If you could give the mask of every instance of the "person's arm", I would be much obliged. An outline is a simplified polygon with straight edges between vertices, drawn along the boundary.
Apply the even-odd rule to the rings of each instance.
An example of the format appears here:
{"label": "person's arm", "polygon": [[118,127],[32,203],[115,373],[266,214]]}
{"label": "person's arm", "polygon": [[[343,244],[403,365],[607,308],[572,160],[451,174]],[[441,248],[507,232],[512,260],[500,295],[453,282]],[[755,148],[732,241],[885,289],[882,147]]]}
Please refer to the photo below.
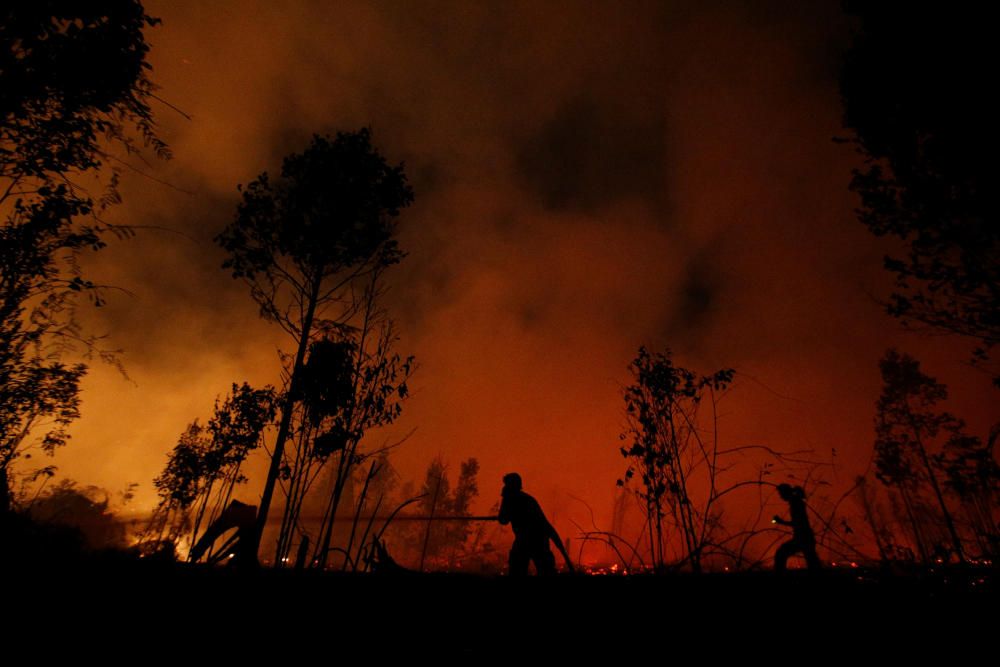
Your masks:
{"label": "person's arm", "polygon": [[778,515],[774,515],[772,519],[772,523],[787,526],[793,525],[791,522],[784,519]]}
{"label": "person's arm", "polygon": [[508,525],[510,522],[510,511],[508,499],[504,496],[501,503],[497,517],[498,522],[502,525]]}

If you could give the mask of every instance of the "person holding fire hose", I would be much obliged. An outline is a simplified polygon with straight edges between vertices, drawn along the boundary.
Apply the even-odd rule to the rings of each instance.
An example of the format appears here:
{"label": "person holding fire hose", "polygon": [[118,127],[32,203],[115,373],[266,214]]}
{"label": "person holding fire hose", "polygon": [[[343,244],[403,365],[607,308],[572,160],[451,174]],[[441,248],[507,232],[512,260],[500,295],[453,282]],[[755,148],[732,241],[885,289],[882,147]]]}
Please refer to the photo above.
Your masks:
{"label": "person holding fire hose", "polygon": [[497,518],[501,525],[511,524],[515,537],[509,556],[509,575],[514,576],[527,576],[529,561],[534,562],[536,573],[540,575],[556,574],[555,558],[549,547],[549,540],[553,541],[562,555],[570,572],[574,571],[573,565],[558,533],[546,518],[538,502],[531,496],[522,490],[522,481],[519,473],[509,473],[503,477],[502,500]]}

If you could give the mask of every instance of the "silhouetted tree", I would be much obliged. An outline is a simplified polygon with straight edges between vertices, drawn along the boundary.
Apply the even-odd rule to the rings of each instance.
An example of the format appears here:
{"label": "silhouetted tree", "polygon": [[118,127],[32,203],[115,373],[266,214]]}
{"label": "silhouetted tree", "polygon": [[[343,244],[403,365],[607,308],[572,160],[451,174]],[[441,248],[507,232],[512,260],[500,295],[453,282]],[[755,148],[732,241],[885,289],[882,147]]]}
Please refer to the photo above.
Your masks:
{"label": "silhouetted tree", "polygon": [[169,155],[166,145],[157,137],[149,101],[155,98],[155,87],[148,75],[151,68],[146,59],[149,48],[145,41],[144,28],[158,24],[159,20],[148,16],[139,0],[113,0],[96,4],[68,3],[55,0],[11,0],[0,9],[0,123],[0,176],[14,180],[9,194],[22,195],[21,186],[31,188],[40,179],[67,183],[73,176],[102,166],[114,145],[132,153],[139,147],[129,135],[129,127],[136,129],[142,141],[164,156]]}
{"label": "silhouetted tree", "polygon": [[235,486],[247,480],[241,469],[247,456],[261,444],[264,431],[273,421],[278,400],[273,388],[254,389],[245,383],[237,386],[234,382],[231,392],[221,404],[217,399],[212,417],[204,427],[196,420],[188,426],[169,455],[164,471],[153,481],[161,499],[145,535],[147,540],[177,539],[184,533],[189,533],[189,543],[194,545],[202,525],[211,523],[229,504]]}
{"label": "silhouetted tree", "polygon": [[[480,468],[477,458],[470,458],[460,463],[459,475],[452,496],[449,509],[453,516],[467,516],[471,514],[472,503],[479,494],[478,482],[477,478]],[[473,526],[468,523],[454,523],[450,528],[449,540],[453,546],[449,555],[449,564],[453,566],[473,530]]]}
{"label": "silhouetted tree", "polygon": [[[387,447],[362,452],[363,437],[371,430],[392,423],[401,414],[403,402],[408,395],[407,381],[413,369],[413,358],[402,358],[393,351],[396,339],[392,323],[378,303],[378,272],[374,272],[364,288],[358,314],[345,329],[341,340],[323,339],[312,344],[302,374],[300,401],[296,405],[290,429],[291,447],[287,450],[279,480],[284,491],[285,505],[275,561],[281,563],[289,555],[294,534],[310,535],[310,528],[299,522],[302,506],[315,482],[325,474],[327,483],[322,485],[322,519],[313,540],[315,551],[313,559],[319,567],[325,567],[333,541],[334,525],[342,510],[352,510],[357,517],[367,501],[369,484],[381,480],[383,472],[388,472]],[[349,498],[356,506],[344,509],[340,504],[353,481],[363,484],[361,496]],[[374,457],[373,465],[362,481],[357,481],[363,463]],[[352,557],[343,566],[357,565],[358,560]]]}
{"label": "silhouetted tree", "polygon": [[98,216],[102,209],[118,201],[116,164],[112,165],[105,193],[95,201],[81,184],[99,182],[108,162],[122,162],[115,149],[127,156],[146,144],[162,157],[170,157],[165,144],[157,138],[149,103],[154,97],[143,29],[156,24],[137,0],[119,0],[95,4],[34,0],[5,2],[0,10],[0,281],[0,514],[9,507],[9,470],[39,428],[45,431],[39,443],[48,454],[67,441],[66,426],[77,417],[79,382],[86,370],[83,364],[63,364],[62,355],[75,341],[94,353],[97,339],[84,335],[73,317],[76,295],[86,291],[99,306],[102,300],[97,286],[82,275],[76,258],[85,250],[100,250],[108,233],[127,234],[128,229],[109,225]]}
{"label": "silhouetted tree", "polygon": [[1000,527],[996,516],[1000,510],[1000,466],[996,459],[995,448],[1000,432],[1000,426],[995,426],[984,443],[978,438],[959,434],[946,442],[942,453],[936,457],[936,463],[943,469],[945,486],[960,502],[969,527],[973,534],[981,555],[995,559],[1000,553]]}
{"label": "silhouetted tree", "polygon": [[848,2],[847,9],[860,20],[844,66],[841,82],[845,126],[854,132],[853,142],[865,160],[865,167],[855,171],[851,187],[862,197],[858,217],[875,235],[896,237],[903,242],[904,254],[887,256],[884,266],[896,275],[896,288],[888,303],[889,312],[907,322],[969,337],[977,343],[975,357],[982,362],[1000,339],[1000,201],[994,188],[1000,177],[1000,139],[995,126],[1000,109],[992,90],[995,55],[989,6],[966,3],[920,3]]}
{"label": "silhouetted tree", "polygon": [[409,541],[421,554],[421,570],[427,557],[442,565],[453,568],[464,554],[468,539],[474,529],[471,522],[447,519],[470,516],[472,504],[479,494],[478,483],[479,464],[477,459],[471,458],[461,462],[459,476],[453,487],[448,472],[448,466],[439,455],[430,462],[418,494],[419,500],[417,504],[422,515],[430,519],[425,523],[414,526]]}
{"label": "silhouetted tree", "polygon": [[[632,441],[629,446],[619,448],[629,465],[618,485],[625,486],[637,473],[642,485],[636,492],[645,505],[652,560],[655,568],[662,569],[666,563],[666,535],[664,521],[669,515],[681,537],[684,557],[695,571],[699,571],[703,549],[711,538],[717,520],[713,515],[713,506],[720,496],[715,477],[719,452],[715,432],[711,443],[704,442],[698,427],[698,410],[707,393],[723,390],[732,382],[734,371],[728,368],[703,376],[674,364],[669,354],[651,353],[642,347],[630,367],[634,383],[625,388],[624,394],[628,427],[620,439]],[[708,475],[711,488],[708,499],[703,503],[692,502],[691,474],[699,466]]]}
{"label": "silhouetted tree", "polygon": [[894,541],[891,533],[881,515],[875,488],[870,484],[865,476],[858,476],[855,482],[855,496],[862,510],[864,519],[870,529],[878,551],[880,560],[884,562],[890,560],[891,551]]}
{"label": "silhouetted tree", "polygon": [[307,534],[307,529],[300,524],[300,515],[306,498],[330,457],[346,448],[348,443],[348,431],[345,421],[346,410],[353,400],[354,386],[353,369],[356,350],[353,342],[324,339],[311,343],[301,376],[299,401],[290,428],[291,451],[286,453],[279,479],[285,498],[283,514],[277,545],[276,562],[283,562],[288,556],[295,533]]}
{"label": "silhouetted tree", "polygon": [[[380,304],[382,291],[380,269],[372,272],[358,297],[359,312],[346,336],[352,350],[350,373],[352,391],[339,414],[333,416],[325,433],[332,436],[337,443],[343,437],[343,448],[336,449],[329,494],[317,556],[319,567],[325,566],[333,534],[333,522],[339,510],[344,489],[357,468],[371,457],[379,457],[398,443],[383,445],[368,451],[361,451],[364,436],[372,430],[392,423],[401,415],[403,403],[409,396],[408,381],[415,367],[412,356],[404,358],[393,351],[398,340],[393,323]],[[365,486],[367,490],[372,475],[378,475],[384,465],[374,461]],[[366,499],[363,493],[356,501],[356,516]]]}
{"label": "silhouetted tree", "polygon": [[[883,384],[882,394],[876,404],[875,433],[875,454],[876,474],[881,481],[899,491],[918,540],[920,533],[917,504],[921,488],[928,487],[943,519],[956,556],[964,562],[964,550],[951,512],[947,505],[932,457],[935,449],[940,450],[948,443],[964,442],[968,437],[964,433],[964,423],[949,413],[936,411],[937,404],[947,398],[947,387],[921,371],[918,360],[890,348],[879,363]],[[918,544],[927,559],[926,545]]]}
{"label": "silhouetted tree", "polygon": [[293,413],[302,393],[303,370],[310,344],[321,339],[344,340],[347,323],[358,312],[359,302],[351,291],[364,279],[369,285],[385,268],[399,261],[402,255],[393,236],[398,215],[413,199],[401,166],[390,166],[372,145],[369,129],[326,137],[314,136],[307,150],[284,158],[280,179],[272,181],[266,172],[241,190],[242,196],[235,219],[215,240],[230,254],[224,265],[234,277],[247,283],[264,319],[277,323],[293,339],[296,351],[289,356],[286,370],[288,383],[270,465],[261,500],[255,539],[258,547],[283,462],[285,444],[291,432]]}
{"label": "silhouetted tree", "polygon": [[179,437],[178,442],[168,456],[168,462],[163,472],[155,478],[154,483],[164,502],[181,509],[188,509],[199,495],[207,472],[205,463],[206,453],[211,444],[204,427],[194,420]]}
{"label": "silhouetted tree", "polygon": [[[401,505],[392,499],[392,492],[398,480],[398,476],[391,463],[388,449],[381,449],[378,453],[364,458],[372,460],[362,484],[362,490],[355,503],[354,514],[350,532],[344,551],[345,557],[343,569],[350,567],[352,571],[366,570],[383,556],[391,560],[380,537]],[[410,503],[403,500],[403,506]],[[394,508],[384,512],[388,508]]]}
{"label": "silhouetted tree", "polygon": [[439,455],[433,459],[427,469],[424,482],[420,490],[420,506],[427,518],[426,523],[422,526],[423,530],[419,568],[422,572],[425,566],[425,560],[428,555],[435,556],[439,546],[439,540],[431,538],[436,538],[435,523],[434,519],[444,513],[450,493],[450,482],[447,472],[447,466]]}

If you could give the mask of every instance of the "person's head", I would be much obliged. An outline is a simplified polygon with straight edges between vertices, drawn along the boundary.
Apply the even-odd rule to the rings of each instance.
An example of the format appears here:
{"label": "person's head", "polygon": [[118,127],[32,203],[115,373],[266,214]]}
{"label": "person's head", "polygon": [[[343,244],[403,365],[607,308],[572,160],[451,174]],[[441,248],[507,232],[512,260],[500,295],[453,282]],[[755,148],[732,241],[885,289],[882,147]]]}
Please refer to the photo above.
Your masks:
{"label": "person's head", "polygon": [[503,478],[504,492],[516,492],[522,490],[522,480],[519,474],[515,472],[506,474]]}
{"label": "person's head", "polygon": [[791,485],[786,483],[778,484],[777,490],[780,497],[787,502],[797,498],[804,498],[804,490],[800,487]]}

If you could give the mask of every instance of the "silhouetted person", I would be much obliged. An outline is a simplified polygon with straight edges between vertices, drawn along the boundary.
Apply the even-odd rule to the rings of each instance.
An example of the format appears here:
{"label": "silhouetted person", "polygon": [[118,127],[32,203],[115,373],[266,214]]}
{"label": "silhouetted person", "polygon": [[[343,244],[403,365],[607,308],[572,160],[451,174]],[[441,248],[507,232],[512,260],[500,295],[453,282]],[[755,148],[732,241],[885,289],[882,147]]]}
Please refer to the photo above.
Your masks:
{"label": "silhouetted person", "polygon": [[515,537],[509,556],[509,572],[511,576],[523,576],[527,574],[529,561],[533,562],[538,575],[556,574],[555,559],[549,547],[549,540],[553,541],[563,556],[569,570],[573,572],[573,567],[567,552],[557,532],[546,518],[539,504],[533,497],[522,491],[522,481],[519,473],[509,473],[503,477],[502,500],[497,521],[502,525],[511,524]]}
{"label": "silhouetted person", "polygon": [[776,514],[773,518],[773,522],[782,525],[791,526],[793,530],[793,538],[779,547],[775,555],[775,571],[785,571],[788,558],[795,553],[802,553],[810,570],[816,571],[823,568],[815,548],[815,537],[809,522],[803,487],[786,484],[780,484],[777,488],[779,496],[789,504],[790,520],[786,520]]}

